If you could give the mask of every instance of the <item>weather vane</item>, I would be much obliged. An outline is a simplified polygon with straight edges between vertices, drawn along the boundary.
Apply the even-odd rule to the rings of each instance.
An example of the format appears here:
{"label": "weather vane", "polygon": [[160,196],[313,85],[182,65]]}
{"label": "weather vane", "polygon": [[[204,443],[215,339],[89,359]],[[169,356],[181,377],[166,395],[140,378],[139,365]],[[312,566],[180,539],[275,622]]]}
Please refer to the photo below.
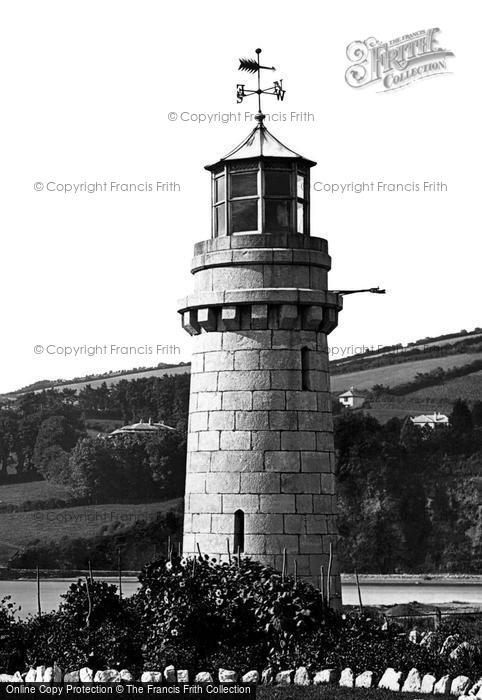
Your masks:
{"label": "weather vane", "polygon": [[252,74],[257,73],[258,86],[256,90],[246,89],[244,84],[237,84],[237,103],[241,103],[245,98],[255,94],[258,95],[258,116],[261,121],[264,117],[261,107],[261,94],[275,95],[278,101],[282,101],[286,92],[283,88],[283,80],[275,81],[272,87],[265,89],[261,89],[261,70],[276,70],[274,66],[266,66],[260,65],[260,60],[261,48],[256,49],[257,59],[244,58],[240,59],[240,64],[238,69]]}

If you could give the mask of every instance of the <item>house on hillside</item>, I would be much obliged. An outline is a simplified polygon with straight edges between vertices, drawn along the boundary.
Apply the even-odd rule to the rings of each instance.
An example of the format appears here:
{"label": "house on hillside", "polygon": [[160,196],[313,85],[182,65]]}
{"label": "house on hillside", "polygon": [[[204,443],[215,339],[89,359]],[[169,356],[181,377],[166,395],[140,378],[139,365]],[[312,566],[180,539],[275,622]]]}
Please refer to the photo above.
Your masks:
{"label": "house on hillside", "polygon": [[109,438],[116,437],[122,437],[126,435],[133,435],[146,436],[155,435],[163,431],[175,431],[175,429],[163,423],[152,422],[150,418],[146,424],[141,418],[140,421],[131,425],[124,426],[115,430],[108,435]]}
{"label": "house on hillside", "polygon": [[349,390],[343,393],[338,396],[339,403],[343,406],[348,408],[353,409],[359,408],[363,406],[367,398],[359,392],[352,386]]}
{"label": "house on hillside", "polygon": [[446,415],[436,412],[432,414],[422,414],[415,417],[410,417],[413,424],[419,427],[423,427],[427,426],[433,428],[437,425],[442,425],[449,426],[449,419]]}

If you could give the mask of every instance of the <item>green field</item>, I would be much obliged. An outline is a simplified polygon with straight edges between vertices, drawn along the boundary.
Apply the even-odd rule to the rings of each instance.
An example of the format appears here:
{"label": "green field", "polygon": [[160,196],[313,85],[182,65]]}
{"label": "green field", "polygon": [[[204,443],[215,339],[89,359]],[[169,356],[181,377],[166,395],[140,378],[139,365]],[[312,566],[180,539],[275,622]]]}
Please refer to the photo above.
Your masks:
{"label": "green field", "polygon": [[85,538],[97,535],[104,529],[112,529],[116,523],[124,527],[131,526],[140,520],[150,521],[156,518],[158,514],[179,507],[181,499],[153,503],[135,504],[109,504],[90,506],[80,506],[69,508],[50,510],[42,510],[14,513],[0,513],[0,566],[4,566],[9,557],[16,551],[37,540],[45,542],[60,540],[65,537],[70,538]]}
{"label": "green field", "polygon": [[43,501],[55,498],[58,499],[68,500],[71,496],[70,492],[65,487],[49,483],[45,481],[33,481],[31,482],[12,484],[6,484],[0,485],[0,506],[9,505],[20,505],[26,501]]}
{"label": "green field", "polygon": [[[423,359],[366,370],[331,376],[331,390],[336,393],[345,391],[353,386],[359,389],[369,389],[376,384],[382,384],[390,387],[412,381],[417,373],[425,373],[440,367],[445,370],[464,365],[482,359],[482,353],[469,353],[442,357]],[[432,392],[434,388],[430,387],[427,391]]]}

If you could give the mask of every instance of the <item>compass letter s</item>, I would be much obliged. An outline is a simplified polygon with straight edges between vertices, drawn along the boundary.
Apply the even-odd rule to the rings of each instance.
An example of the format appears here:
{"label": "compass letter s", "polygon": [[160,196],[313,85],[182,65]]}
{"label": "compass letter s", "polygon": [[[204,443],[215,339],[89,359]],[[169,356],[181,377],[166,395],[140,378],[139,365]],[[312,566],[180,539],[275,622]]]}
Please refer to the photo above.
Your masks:
{"label": "compass letter s", "polygon": [[245,88],[244,84],[237,84],[237,94],[236,92],[237,99],[237,103],[239,103],[243,102],[244,97],[246,97]]}

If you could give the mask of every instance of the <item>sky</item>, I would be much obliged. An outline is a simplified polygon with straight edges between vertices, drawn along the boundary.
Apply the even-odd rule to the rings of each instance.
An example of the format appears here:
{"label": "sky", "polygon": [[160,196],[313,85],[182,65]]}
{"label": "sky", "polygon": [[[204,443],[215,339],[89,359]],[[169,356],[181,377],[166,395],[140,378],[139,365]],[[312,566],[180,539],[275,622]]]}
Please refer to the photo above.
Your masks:
{"label": "sky", "polygon": [[[289,147],[318,163],[311,178],[329,191],[311,191],[312,234],[327,238],[333,260],[330,289],[384,286],[388,294],[346,297],[338,328],[329,337],[333,356],[351,353],[351,349],[403,342],[480,325],[480,89],[478,77],[481,9],[476,3],[439,0],[362,3],[352,0],[324,4],[312,0],[229,3],[219,1],[170,3],[148,0],[6,0],[1,7],[0,37],[2,110],[0,187],[2,193],[0,267],[3,293],[0,392],[7,392],[41,379],[69,378],[124,368],[189,361],[193,340],[181,329],[177,300],[192,289],[190,266],[194,242],[210,238],[210,179],[204,168],[237,145],[253,127],[254,102],[235,103],[236,82],[253,83],[251,76],[237,71],[238,57],[251,56],[260,45],[264,62],[278,69],[265,80],[284,78],[285,101],[265,100],[269,129]],[[447,60],[448,74],[419,80],[401,89],[384,91],[380,83],[354,88],[345,83],[348,44],[371,37],[384,41],[433,27],[439,28],[438,44],[456,54]],[[330,185],[356,182],[419,184],[422,191],[333,192]],[[101,183],[97,192],[66,191],[66,186]],[[424,182],[444,182],[447,191],[423,191]],[[124,191],[120,184],[136,185],[137,191]]]}

